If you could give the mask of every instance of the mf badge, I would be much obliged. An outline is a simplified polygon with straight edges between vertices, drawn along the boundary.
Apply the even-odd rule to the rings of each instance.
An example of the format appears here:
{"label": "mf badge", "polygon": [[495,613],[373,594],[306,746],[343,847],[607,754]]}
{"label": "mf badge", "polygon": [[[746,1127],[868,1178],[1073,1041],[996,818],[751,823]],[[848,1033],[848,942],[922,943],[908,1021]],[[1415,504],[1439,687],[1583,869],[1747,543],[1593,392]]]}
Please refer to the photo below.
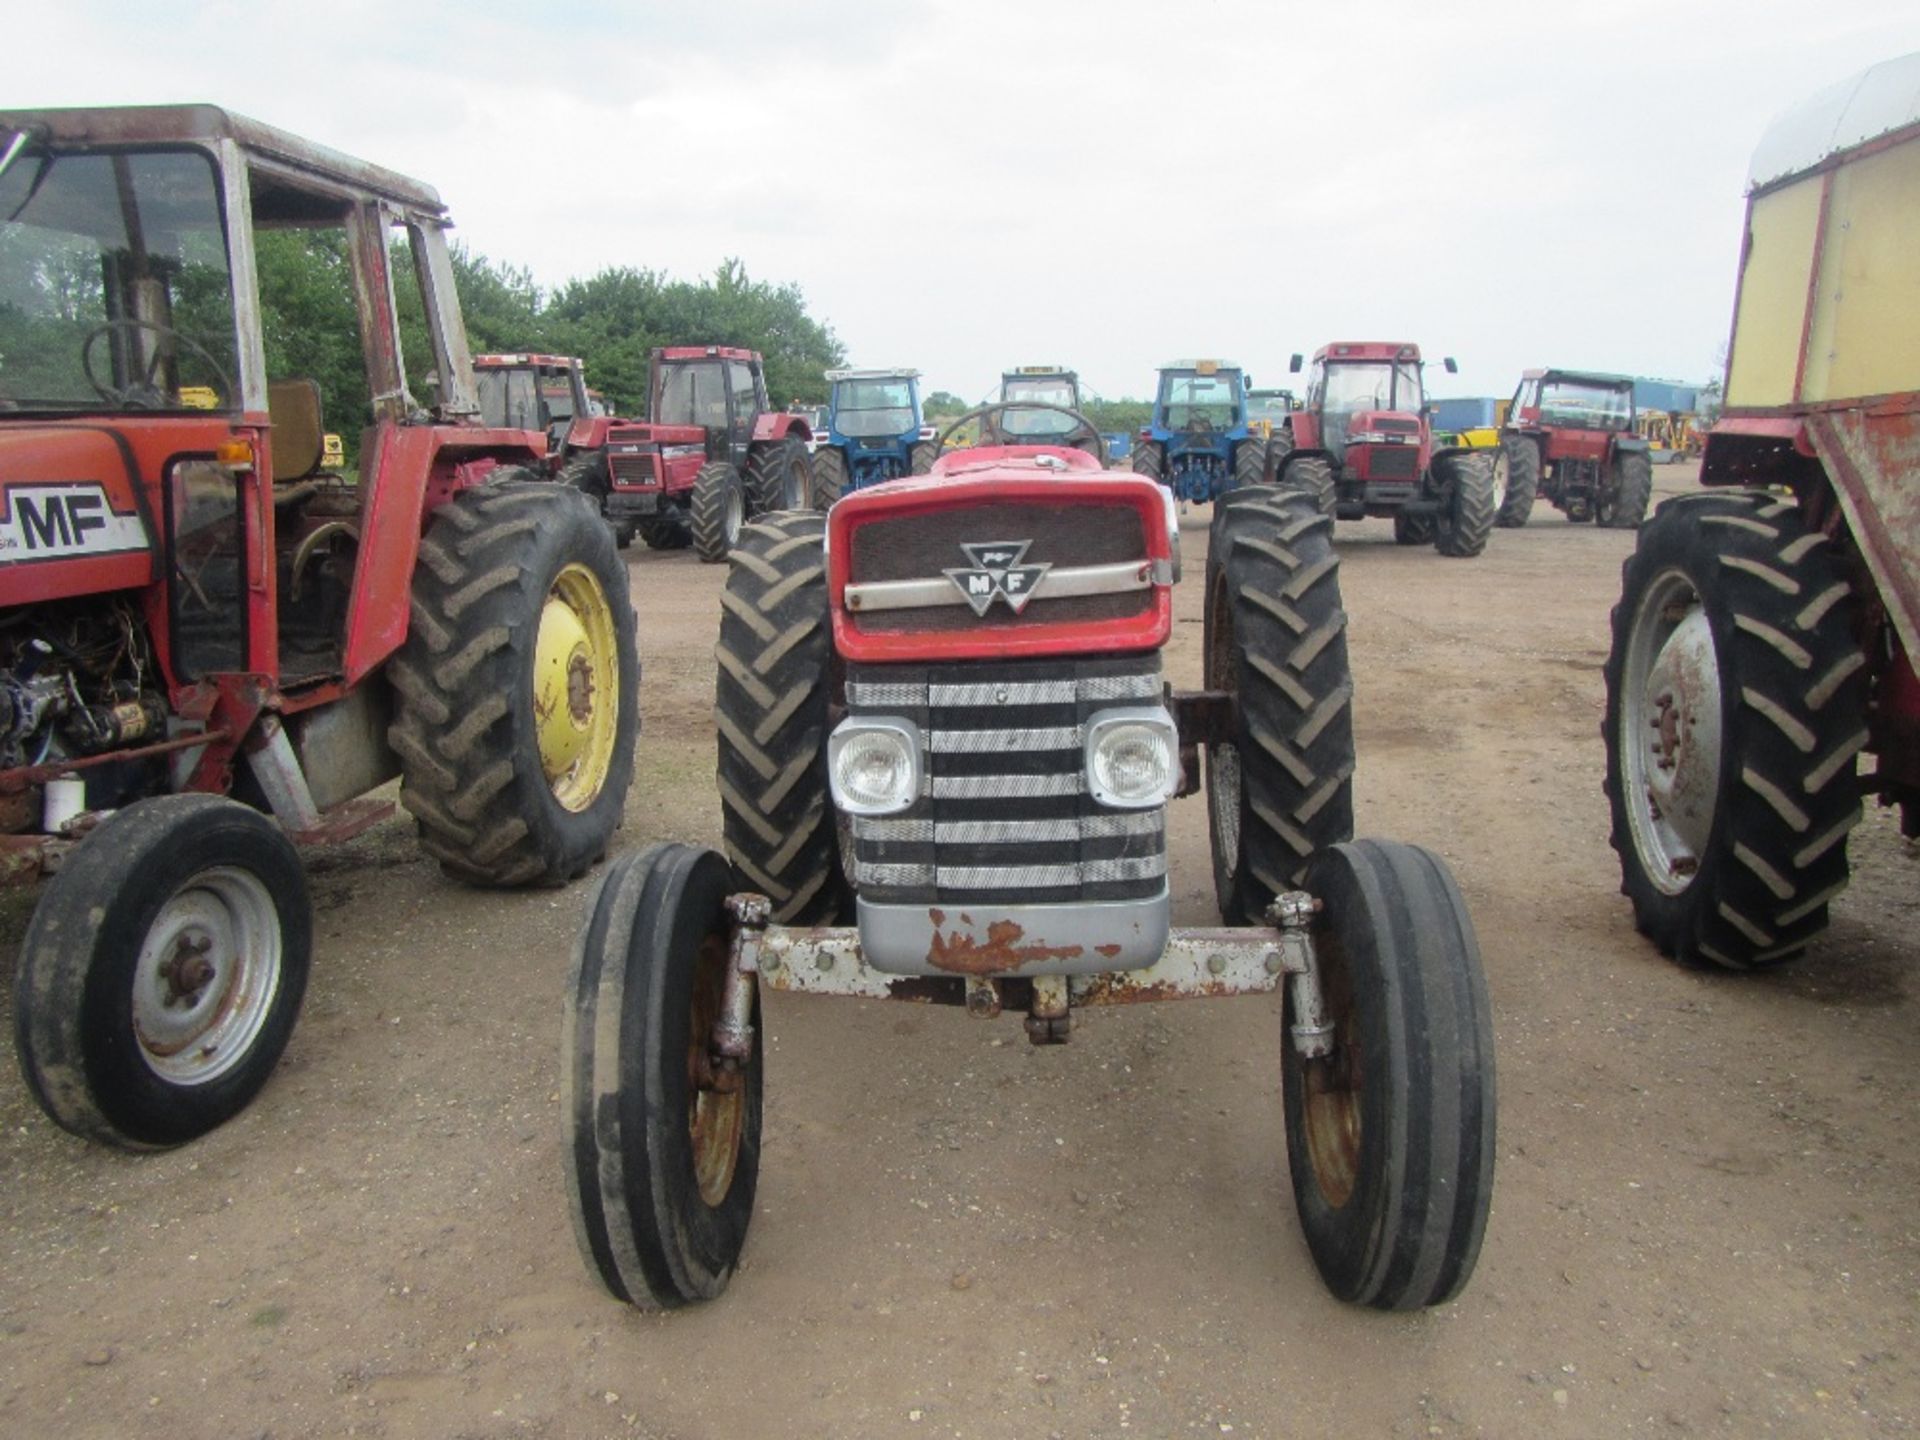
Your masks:
{"label": "mf badge", "polygon": [[1024,565],[1020,563],[1032,541],[962,543],[960,547],[972,563],[971,567],[945,569],[944,573],[958,588],[976,616],[984,616],[996,598],[1003,600],[1013,612],[1020,613],[1032,597],[1042,577],[1051,567],[1049,563]]}

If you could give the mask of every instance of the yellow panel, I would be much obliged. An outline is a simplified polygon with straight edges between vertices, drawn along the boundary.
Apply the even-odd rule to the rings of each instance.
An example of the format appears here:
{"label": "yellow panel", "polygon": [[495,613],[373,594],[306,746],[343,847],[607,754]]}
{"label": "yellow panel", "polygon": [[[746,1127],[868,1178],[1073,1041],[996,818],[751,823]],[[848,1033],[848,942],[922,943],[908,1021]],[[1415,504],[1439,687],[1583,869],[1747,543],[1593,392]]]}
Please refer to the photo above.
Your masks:
{"label": "yellow panel", "polygon": [[1816,175],[1755,200],[1749,210],[1747,248],[1725,400],[1729,406],[1771,406],[1791,404],[1819,211],[1821,178]]}
{"label": "yellow panel", "polygon": [[1802,399],[1831,400],[1920,390],[1920,242],[1914,231],[1920,212],[1920,141],[1912,141],[1841,167],[1835,174]]}

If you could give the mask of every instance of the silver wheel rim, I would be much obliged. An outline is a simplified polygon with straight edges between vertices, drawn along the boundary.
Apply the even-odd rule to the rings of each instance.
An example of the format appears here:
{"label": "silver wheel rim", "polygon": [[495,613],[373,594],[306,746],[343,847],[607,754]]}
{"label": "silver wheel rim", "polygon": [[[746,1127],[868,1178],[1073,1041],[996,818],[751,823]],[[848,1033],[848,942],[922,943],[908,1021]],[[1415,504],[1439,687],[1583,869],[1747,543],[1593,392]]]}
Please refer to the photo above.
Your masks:
{"label": "silver wheel rim", "polygon": [[1667,569],[1653,578],[1633,615],[1621,681],[1623,695],[1617,740],[1621,757],[1623,794],[1632,840],[1643,871],[1662,893],[1678,896],[1692,883],[1711,837],[1716,812],[1722,755],[1721,673],[1711,629],[1697,590],[1683,572]]}
{"label": "silver wheel rim", "polygon": [[727,487],[723,507],[723,533],[729,546],[736,544],[744,521],[744,500],[738,484]]}
{"label": "silver wheel rim", "polygon": [[1496,511],[1503,507],[1509,489],[1509,464],[1504,452],[1496,451],[1491,460],[1493,479],[1493,505]]}
{"label": "silver wheel rim", "polygon": [[1214,744],[1209,747],[1207,779],[1213,802],[1213,827],[1215,847],[1223,868],[1232,876],[1239,870],[1240,813],[1242,794],[1242,777],[1237,748],[1229,744]]}
{"label": "silver wheel rim", "polygon": [[798,463],[790,462],[787,467],[782,494],[782,507],[789,510],[806,509],[808,486]]}
{"label": "silver wheel rim", "polygon": [[284,948],[277,907],[260,877],[236,867],[215,867],[196,874],[167,900],[147,932],[134,968],[133,1022],[142,1059],[151,1071],[169,1083],[188,1087],[212,1082],[242,1062],[263,1030],[280,985]]}

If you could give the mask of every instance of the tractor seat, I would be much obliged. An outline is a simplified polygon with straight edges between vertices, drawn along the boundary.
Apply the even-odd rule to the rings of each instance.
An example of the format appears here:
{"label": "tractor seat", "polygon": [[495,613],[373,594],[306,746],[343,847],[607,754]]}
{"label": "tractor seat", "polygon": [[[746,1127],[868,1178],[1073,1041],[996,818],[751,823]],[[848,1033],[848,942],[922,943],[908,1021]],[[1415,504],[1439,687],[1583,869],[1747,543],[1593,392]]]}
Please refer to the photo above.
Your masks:
{"label": "tractor seat", "polygon": [[307,479],[320,470],[324,452],[324,438],[320,387],[309,377],[268,382],[268,402],[274,482],[280,485]]}

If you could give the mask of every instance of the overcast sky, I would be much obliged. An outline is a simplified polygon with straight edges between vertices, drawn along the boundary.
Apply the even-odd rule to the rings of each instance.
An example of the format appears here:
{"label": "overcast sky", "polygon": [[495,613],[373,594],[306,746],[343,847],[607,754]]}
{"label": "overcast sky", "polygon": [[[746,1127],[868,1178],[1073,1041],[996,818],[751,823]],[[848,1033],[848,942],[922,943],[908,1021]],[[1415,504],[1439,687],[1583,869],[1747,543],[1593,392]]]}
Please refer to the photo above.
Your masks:
{"label": "overcast sky", "polygon": [[1730,314],[1747,161],[1762,129],[1781,109],[1871,63],[1920,48],[1920,7],[1911,0],[1612,0],[1608,3],[1256,3],[1250,0],[1103,0],[1099,3],[719,0],[594,4],[69,0],[9,7],[9,107],[211,101],[435,184],[474,251],[527,268],[546,287],[615,264],[696,277],[736,254],[756,278],[797,284],[858,365],[914,364],[933,387],[981,397],[1005,365],[1061,361],[1109,398],[1148,393],[1157,364],[1204,354],[1240,360],[1261,384],[1286,384],[1287,355],[1336,339],[1411,340],[1460,360],[1458,377],[1429,372],[1435,394],[1508,394],[1521,367],[1558,363],[1701,381],[1715,373]]}

